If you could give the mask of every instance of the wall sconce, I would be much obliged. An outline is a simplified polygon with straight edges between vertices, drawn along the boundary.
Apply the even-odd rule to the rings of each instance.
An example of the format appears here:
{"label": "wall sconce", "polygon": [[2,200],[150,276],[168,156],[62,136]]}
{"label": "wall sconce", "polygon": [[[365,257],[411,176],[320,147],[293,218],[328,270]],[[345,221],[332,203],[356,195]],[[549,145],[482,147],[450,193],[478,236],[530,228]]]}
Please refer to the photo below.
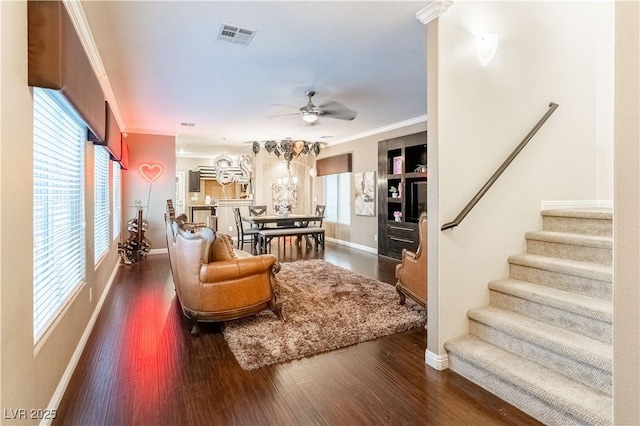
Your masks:
{"label": "wall sconce", "polygon": [[481,64],[485,66],[489,64],[494,58],[498,48],[499,38],[497,34],[484,34],[477,37],[476,42],[479,60],[480,60]]}

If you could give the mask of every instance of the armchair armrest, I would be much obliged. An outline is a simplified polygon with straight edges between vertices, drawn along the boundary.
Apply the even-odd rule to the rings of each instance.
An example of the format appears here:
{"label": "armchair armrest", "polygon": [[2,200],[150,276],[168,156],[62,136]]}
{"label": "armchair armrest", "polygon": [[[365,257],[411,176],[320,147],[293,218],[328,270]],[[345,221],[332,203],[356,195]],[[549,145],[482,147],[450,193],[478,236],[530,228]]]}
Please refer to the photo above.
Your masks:
{"label": "armchair armrest", "polygon": [[408,249],[403,249],[402,252],[402,259],[403,261],[406,259],[410,261],[414,261],[416,260],[418,256],[415,252],[407,250]]}
{"label": "armchair armrest", "polygon": [[270,254],[266,254],[247,258],[236,259],[225,261],[219,261],[207,264],[203,264],[200,270],[200,281],[204,283],[218,282],[243,278],[262,273],[270,269],[276,263],[276,257]]}

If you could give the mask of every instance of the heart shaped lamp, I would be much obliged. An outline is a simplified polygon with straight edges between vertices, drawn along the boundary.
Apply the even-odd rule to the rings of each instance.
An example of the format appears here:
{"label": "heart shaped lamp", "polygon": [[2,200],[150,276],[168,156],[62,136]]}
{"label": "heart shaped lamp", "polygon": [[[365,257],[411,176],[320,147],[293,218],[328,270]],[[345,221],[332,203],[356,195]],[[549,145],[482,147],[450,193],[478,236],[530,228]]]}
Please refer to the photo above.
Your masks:
{"label": "heart shaped lamp", "polygon": [[155,163],[144,163],[139,165],[139,171],[141,175],[142,175],[144,179],[151,183],[158,179],[163,172],[163,168],[161,164]]}

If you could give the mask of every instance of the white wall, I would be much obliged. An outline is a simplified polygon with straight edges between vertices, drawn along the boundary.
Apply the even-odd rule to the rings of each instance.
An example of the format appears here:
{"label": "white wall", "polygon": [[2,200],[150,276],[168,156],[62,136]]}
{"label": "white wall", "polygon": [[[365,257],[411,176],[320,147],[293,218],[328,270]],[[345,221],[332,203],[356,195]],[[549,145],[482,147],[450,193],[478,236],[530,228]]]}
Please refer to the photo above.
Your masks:
{"label": "white wall", "polygon": [[640,35],[640,2],[616,2],[616,48],[615,61],[616,65],[615,128],[615,159],[616,163],[614,221],[614,399],[614,425],[640,425],[640,316],[640,258],[639,254],[640,240]]}
{"label": "white wall", "polygon": [[[524,251],[524,233],[540,227],[540,203],[544,200],[592,200],[598,197],[598,170],[610,172],[610,167],[597,168],[599,146],[605,146],[612,153],[611,142],[596,141],[597,128],[612,128],[610,114],[598,114],[597,100],[612,89],[611,73],[598,71],[598,49],[593,49],[600,35],[612,33],[611,4],[578,2],[458,2],[438,19],[438,49],[430,48],[428,61],[437,60],[437,112],[432,111],[433,101],[429,102],[430,121],[437,117],[437,139],[430,135],[430,153],[437,142],[438,162],[430,165],[429,197],[437,193],[437,200],[430,199],[430,257],[437,260],[436,272],[429,275],[430,310],[440,315],[429,315],[428,349],[435,354],[444,354],[443,344],[446,340],[468,332],[467,310],[487,304],[489,300],[487,285],[490,280],[504,277],[508,275],[507,256]],[[439,232],[440,225],[452,220],[546,111],[551,100],[561,106],[509,168],[461,224],[452,230]],[[495,60],[487,66],[480,65],[475,46],[475,35],[494,32],[501,37]],[[433,223],[432,206],[437,209],[437,223]]]}

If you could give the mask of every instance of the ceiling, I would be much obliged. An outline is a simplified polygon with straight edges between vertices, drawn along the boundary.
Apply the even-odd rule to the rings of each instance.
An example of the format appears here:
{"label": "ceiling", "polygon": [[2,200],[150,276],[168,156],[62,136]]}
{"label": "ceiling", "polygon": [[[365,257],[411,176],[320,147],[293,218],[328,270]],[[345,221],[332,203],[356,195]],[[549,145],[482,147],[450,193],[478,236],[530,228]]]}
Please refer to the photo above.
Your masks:
{"label": "ceiling", "polygon": [[[425,28],[414,15],[428,3],[421,1],[256,1],[81,1],[82,7],[116,104],[116,115],[124,132],[175,135],[178,155],[187,157],[215,155],[221,147],[275,139],[293,138],[334,144],[401,125],[424,121],[426,117],[426,89]],[[315,89],[314,105],[335,101],[357,112],[357,117],[351,121],[321,116],[313,126],[303,122],[298,109],[306,104],[306,89]],[[254,30],[256,35],[248,46],[216,39],[223,23]]]}

